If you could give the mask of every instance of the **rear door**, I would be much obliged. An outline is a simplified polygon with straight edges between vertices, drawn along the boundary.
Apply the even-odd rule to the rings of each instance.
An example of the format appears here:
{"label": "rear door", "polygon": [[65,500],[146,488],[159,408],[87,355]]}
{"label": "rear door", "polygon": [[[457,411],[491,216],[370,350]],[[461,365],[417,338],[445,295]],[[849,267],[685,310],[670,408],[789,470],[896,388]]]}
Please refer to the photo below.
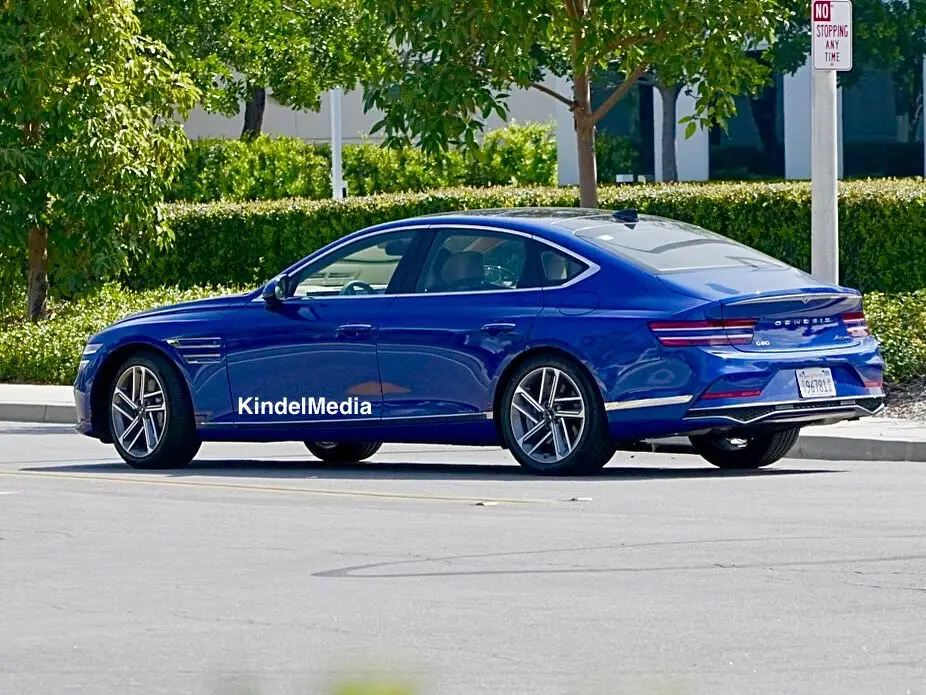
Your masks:
{"label": "rear door", "polygon": [[383,419],[408,422],[420,419],[481,419],[484,423],[492,408],[495,379],[508,358],[522,349],[544,303],[535,246],[528,235],[460,226],[434,229],[432,244],[414,287],[407,288],[395,298],[379,325],[377,345],[383,392]]}

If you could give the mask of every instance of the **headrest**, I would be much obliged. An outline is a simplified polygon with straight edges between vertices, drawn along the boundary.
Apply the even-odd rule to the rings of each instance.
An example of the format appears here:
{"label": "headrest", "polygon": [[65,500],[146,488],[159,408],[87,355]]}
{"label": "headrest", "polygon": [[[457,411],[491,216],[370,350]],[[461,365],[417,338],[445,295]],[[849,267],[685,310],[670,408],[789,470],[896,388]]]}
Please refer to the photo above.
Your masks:
{"label": "headrest", "polygon": [[445,262],[441,273],[443,282],[447,285],[453,286],[462,282],[474,281],[482,281],[484,277],[483,257],[479,252],[471,251],[463,251],[453,255]]}

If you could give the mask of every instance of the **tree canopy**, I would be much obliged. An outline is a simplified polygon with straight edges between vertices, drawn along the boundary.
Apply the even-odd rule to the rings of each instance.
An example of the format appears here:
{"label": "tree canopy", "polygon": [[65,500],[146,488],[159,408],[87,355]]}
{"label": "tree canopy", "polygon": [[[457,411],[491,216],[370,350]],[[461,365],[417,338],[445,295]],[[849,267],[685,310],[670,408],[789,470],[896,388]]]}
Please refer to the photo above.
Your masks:
{"label": "tree canopy", "polygon": [[[651,69],[665,76],[685,75],[697,94],[697,109],[688,130],[695,128],[695,122],[722,123],[734,113],[733,96],[762,81],[765,68],[746,57],[744,50],[764,40],[770,41],[787,11],[775,0],[595,0],[470,0],[372,0],[396,50],[366,89],[366,106],[381,109],[385,115],[373,129],[385,131],[387,142],[417,141],[426,150],[459,143],[472,145],[490,114],[507,115],[506,93],[513,87],[534,88],[565,104],[573,113],[578,138],[580,183],[583,205],[596,205],[594,146],[595,125]],[[589,83],[594,69],[618,69],[625,78],[599,103],[591,104]],[[546,78],[551,75],[567,77],[570,89],[559,89]]]}
{"label": "tree canopy", "polygon": [[[910,114],[922,92],[922,69],[923,57],[926,53],[926,4],[920,0],[853,0],[853,22],[854,30],[853,53],[853,71],[839,73],[838,78],[841,85],[847,87],[855,86],[868,71],[879,70],[892,73],[895,89],[895,106],[897,114]],[[810,0],[788,0],[787,6],[788,18],[770,55],[774,69],[791,74],[804,65],[811,51],[810,24]]]}
{"label": "tree canopy", "polygon": [[[97,278],[123,263],[127,248],[144,240],[146,232],[157,230],[160,222],[159,202],[175,168],[181,161],[186,139],[174,115],[192,107],[198,94],[194,86],[175,68],[163,46],[140,35],[140,27],[129,0],[0,0],[0,254],[22,259],[28,245],[29,317],[38,318],[45,314],[49,262],[70,278]],[[0,278],[2,287],[22,287],[22,276]]]}
{"label": "tree canopy", "polygon": [[[373,66],[383,46],[382,33],[374,31],[375,20],[360,0],[183,0],[138,0],[138,13],[147,34],[162,41],[172,52],[179,68],[190,74],[203,95],[202,106],[209,111],[231,116],[239,112],[242,104],[268,88],[278,103],[300,110],[319,110],[322,93],[335,87],[352,88],[364,71]],[[260,130],[259,117],[253,129]]]}

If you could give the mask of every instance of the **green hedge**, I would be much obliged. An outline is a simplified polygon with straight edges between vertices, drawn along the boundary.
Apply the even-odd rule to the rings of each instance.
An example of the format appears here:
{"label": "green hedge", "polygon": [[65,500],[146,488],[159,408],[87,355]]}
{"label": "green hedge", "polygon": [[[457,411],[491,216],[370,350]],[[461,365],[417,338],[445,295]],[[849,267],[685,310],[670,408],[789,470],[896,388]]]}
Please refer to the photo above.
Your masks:
{"label": "green hedge", "polygon": [[[300,199],[246,203],[181,204],[170,207],[169,220],[176,239],[167,252],[146,254],[132,259],[132,273],[123,279],[128,286],[139,288],[167,285],[228,284],[258,284],[317,248],[348,233],[373,224],[423,214],[466,209],[517,206],[577,206],[579,197],[576,188],[523,188],[502,187],[485,189],[454,188],[428,192],[318,201]],[[630,207],[695,223],[724,234],[806,270],[810,268],[810,189],[807,183],[732,183],[600,187],[600,205],[605,208]],[[921,179],[841,183],[840,188],[840,231],[842,283],[865,291],[903,292],[926,288],[926,183]]]}
{"label": "green hedge", "polygon": [[[76,301],[53,303],[51,318],[35,325],[10,315],[0,317],[0,382],[64,384],[73,383],[83,346],[91,335],[118,319],[146,309],[182,301],[237,292],[247,289],[239,286],[213,287],[196,287],[183,290],[168,288],[136,292],[109,285]],[[926,375],[926,290],[916,293],[893,295],[874,293],[865,296],[865,307],[873,330],[882,343],[882,348],[888,367],[888,381],[906,381]]]}
{"label": "green hedge", "polygon": [[[553,124],[526,123],[488,132],[477,149],[449,151],[440,155],[427,155],[415,147],[389,148],[371,143],[345,145],[343,151],[343,174],[350,195],[419,191],[459,185],[478,187],[505,185],[553,185],[556,181],[557,153]],[[297,138],[261,136],[250,140],[204,139],[191,141],[186,164],[169,196],[173,202],[191,202],[271,200],[294,197],[315,199],[330,198],[330,147],[326,144],[314,144]],[[637,154],[633,144],[626,138],[602,134],[597,140],[599,180],[613,182],[616,174],[637,171]]]}
{"label": "green hedge", "polygon": [[[552,185],[556,176],[556,146],[551,125],[529,123],[489,132],[478,149],[468,151],[452,150],[440,155],[429,155],[414,147],[390,148],[371,143],[345,145],[343,149],[343,174],[350,196],[392,192],[419,191],[456,185],[480,186],[503,185]],[[293,137],[269,137],[265,135],[251,140],[205,139],[192,141],[185,167],[170,196],[171,200],[191,202],[265,200],[298,197],[317,199],[330,197],[330,145],[307,142]]]}

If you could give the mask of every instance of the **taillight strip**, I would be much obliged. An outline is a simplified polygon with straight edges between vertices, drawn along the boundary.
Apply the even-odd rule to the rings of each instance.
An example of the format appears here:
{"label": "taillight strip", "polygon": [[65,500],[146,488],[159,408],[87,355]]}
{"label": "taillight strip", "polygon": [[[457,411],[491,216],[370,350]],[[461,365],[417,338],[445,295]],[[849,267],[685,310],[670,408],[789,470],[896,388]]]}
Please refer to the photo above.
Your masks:
{"label": "taillight strip", "polygon": [[851,312],[840,315],[850,337],[858,338],[867,337],[872,335],[865,316],[864,312]]}
{"label": "taillight strip", "polygon": [[649,322],[649,327],[661,344],[668,347],[715,346],[746,344],[752,342],[756,320],[737,319],[724,321],[720,320],[705,320],[682,322],[677,321]]}

